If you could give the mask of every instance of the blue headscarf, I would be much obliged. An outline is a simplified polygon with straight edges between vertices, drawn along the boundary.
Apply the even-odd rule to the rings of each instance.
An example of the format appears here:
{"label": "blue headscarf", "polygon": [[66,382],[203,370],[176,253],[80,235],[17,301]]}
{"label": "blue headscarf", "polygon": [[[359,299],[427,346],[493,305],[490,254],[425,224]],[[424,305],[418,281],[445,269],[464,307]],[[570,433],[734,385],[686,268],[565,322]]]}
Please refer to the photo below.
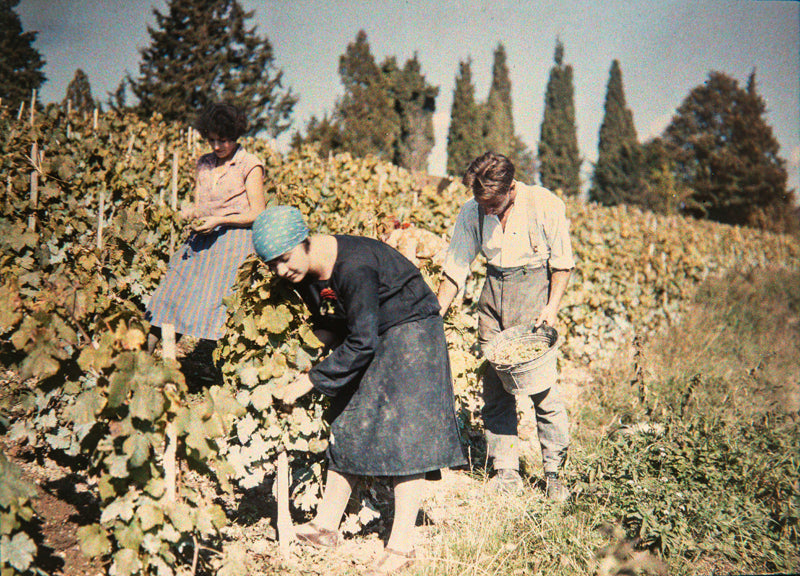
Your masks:
{"label": "blue headscarf", "polygon": [[268,262],[282,255],[301,243],[309,234],[309,230],[304,221],[302,214],[296,208],[288,206],[272,206],[267,208],[257,216],[252,225],[252,237],[255,250],[258,255],[263,261]]}

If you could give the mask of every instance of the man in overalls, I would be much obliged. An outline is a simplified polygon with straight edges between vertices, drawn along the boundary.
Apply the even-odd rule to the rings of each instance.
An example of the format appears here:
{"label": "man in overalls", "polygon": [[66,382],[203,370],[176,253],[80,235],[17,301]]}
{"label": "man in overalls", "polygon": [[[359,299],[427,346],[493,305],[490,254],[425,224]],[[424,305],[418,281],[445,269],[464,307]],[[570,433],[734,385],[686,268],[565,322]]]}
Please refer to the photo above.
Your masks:
{"label": "man in overalls", "polygon": [[[479,321],[479,342],[482,348],[501,330],[524,324],[539,326],[544,322],[554,327],[562,297],[566,289],[574,263],[564,202],[542,186],[528,186],[514,179],[515,166],[506,156],[488,152],[472,161],[462,180],[474,195],[459,212],[443,268],[443,277],[438,290],[440,313],[444,315],[469,274],[471,264],[480,251],[487,259],[487,274],[478,305]],[[488,363],[483,378],[483,416],[488,451],[497,475],[489,482],[494,489],[512,492],[524,486],[519,473],[516,398],[505,390],[495,370]],[[565,460],[569,442],[568,417],[556,386],[532,395],[549,499],[563,501],[570,495],[559,474]]]}

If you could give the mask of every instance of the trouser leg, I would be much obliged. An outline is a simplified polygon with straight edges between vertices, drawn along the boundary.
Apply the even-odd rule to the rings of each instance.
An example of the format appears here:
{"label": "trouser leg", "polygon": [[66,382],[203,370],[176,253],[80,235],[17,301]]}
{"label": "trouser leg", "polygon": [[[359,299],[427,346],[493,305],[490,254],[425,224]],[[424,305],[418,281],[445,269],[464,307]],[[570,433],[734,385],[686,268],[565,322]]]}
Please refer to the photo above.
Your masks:
{"label": "trouser leg", "polygon": [[558,392],[558,388],[554,386],[542,392],[531,395],[536,414],[538,435],[541,448],[544,472],[559,472],[566,458],[568,448],[570,441],[568,416],[563,402]]}
{"label": "trouser leg", "polygon": [[519,466],[519,451],[518,446],[516,402],[514,396],[505,390],[499,377],[494,369],[488,365],[483,377],[483,395],[484,405],[482,409],[482,415],[484,423],[488,456],[493,459],[494,470],[505,469],[512,469],[517,470]]}

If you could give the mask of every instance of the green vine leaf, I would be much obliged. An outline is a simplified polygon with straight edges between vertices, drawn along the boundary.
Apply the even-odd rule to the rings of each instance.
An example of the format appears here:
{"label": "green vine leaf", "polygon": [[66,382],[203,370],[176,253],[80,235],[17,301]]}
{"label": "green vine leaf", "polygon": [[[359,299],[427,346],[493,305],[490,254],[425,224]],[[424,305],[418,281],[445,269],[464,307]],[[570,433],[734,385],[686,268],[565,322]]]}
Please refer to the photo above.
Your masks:
{"label": "green vine leaf", "polygon": [[92,524],[87,526],[83,526],[78,529],[77,535],[82,552],[87,556],[91,558],[101,556],[111,552],[111,542],[108,537],[106,531],[98,524]]}

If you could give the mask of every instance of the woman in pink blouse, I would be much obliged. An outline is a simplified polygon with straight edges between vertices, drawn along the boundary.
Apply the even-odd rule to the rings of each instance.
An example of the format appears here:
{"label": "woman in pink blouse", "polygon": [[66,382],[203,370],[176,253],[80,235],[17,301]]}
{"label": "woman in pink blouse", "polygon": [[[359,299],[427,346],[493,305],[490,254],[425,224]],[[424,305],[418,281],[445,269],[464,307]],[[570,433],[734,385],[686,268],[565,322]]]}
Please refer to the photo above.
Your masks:
{"label": "woman in pink blouse", "polygon": [[242,111],[230,104],[211,104],[199,117],[196,127],[212,148],[212,152],[202,156],[198,159],[194,206],[181,212],[181,217],[191,223],[192,233],[171,259],[168,270],[147,306],[146,317],[154,328],[147,341],[151,352],[157,344],[160,326],[167,323],[173,324],[177,333],[214,341],[222,337],[226,311],[223,300],[232,290],[238,268],[253,251],[251,229],[254,219],[265,207],[263,188],[264,166],[260,159],[244,150],[236,141],[247,131],[247,121]]}

